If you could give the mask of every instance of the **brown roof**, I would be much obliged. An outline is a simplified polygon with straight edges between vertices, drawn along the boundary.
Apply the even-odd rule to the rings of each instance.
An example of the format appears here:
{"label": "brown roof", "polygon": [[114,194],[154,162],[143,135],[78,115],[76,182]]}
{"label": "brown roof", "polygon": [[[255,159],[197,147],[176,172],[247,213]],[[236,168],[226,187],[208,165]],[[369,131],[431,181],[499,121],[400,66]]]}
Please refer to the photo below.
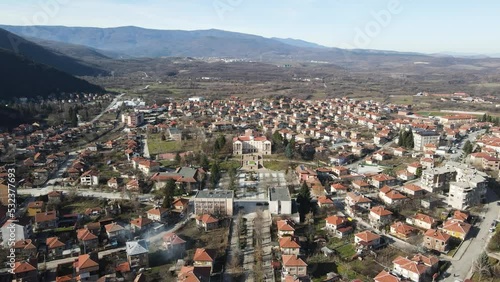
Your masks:
{"label": "brown roof", "polygon": [[93,267],[98,266],[98,263],[97,263],[90,258],[89,254],[83,254],[85,255],[80,255],[78,258],[75,262],[75,267],[79,268],[80,269],[90,268]]}
{"label": "brown roof", "polygon": [[219,220],[215,218],[208,214],[204,214],[202,215],[197,217],[198,220],[204,222],[202,223],[206,223],[206,224],[218,222]]}
{"label": "brown roof", "polygon": [[195,261],[204,261],[213,262],[215,259],[215,251],[202,248],[197,248],[199,249],[196,249],[193,259]]}
{"label": "brown roof", "polygon": [[379,273],[374,279],[375,282],[399,282],[401,281],[398,277],[394,276],[388,272],[384,271],[383,271]]}
{"label": "brown roof", "polygon": [[56,211],[50,211],[46,212],[40,212],[36,214],[35,215],[35,222],[43,222],[52,221],[57,219],[57,216]]}
{"label": "brown roof", "polygon": [[145,226],[153,223],[153,221],[151,219],[143,217],[138,217],[140,218],[134,219],[130,221],[131,225],[134,225],[141,228]]}
{"label": "brown roof", "polygon": [[325,219],[326,221],[326,223],[338,226],[346,222],[346,219],[344,217],[333,215],[335,216],[330,216]]}
{"label": "brown roof", "polygon": [[279,231],[295,231],[291,224],[288,220],[280,220],[278,221],[277,222],[277,227]]}
{"label": "brown roof", "polygon": [[88,229],[84,228],[85,229],[81,229],[77,230],[77,236],[78,240],[84,241],[88,241],[97,239],[98,237],[90,232]]}
{"label": "brown roof", "polygon": [[392,215],[392,212],[386,209],[382,206],[378,206],[371,208],[370,212],[371,212],[380,216],[387,216]]}
{"label": "brown roof", "polygon": [[105,228],[106,232],[115,232],[120,231],[125,229],[117,223],[115,222],[114,222],[106,225],[105,224]]}
{"label": "brown roof", "polygon": [[368,242],[370,242],[377,239],[380,239],[380,237],[379,235],[374,233],[370,231],[365,231],[361,232],[354,235],[359,238],[363,241]]}
{"label": "brown roof", "polygon": [[282,258],[283,266],[287,267],[296,266],[307,266],[307,265],[303,260],[299,258],[295,255],[282,255]]}
{"label": "brown roof", "polygon": [[57,237],[51,237],[46,239],[46,244],[49,249],[51,249],[63,247],[66,245],[60,241]]}
{"label": "brown roof", "polygon": [[445,222],[444,221],[442,229],[458,233],[461,233],[465,235],[470,231],[471,227],[471,225],[470,224],[455,220],[449,220]]}
{"label": "brown roof", "polygon": [[13,272],[16,274],[28,272],[32,271],[36,271],[37,269],[29,263],[27,262],[16,262],[14,266]]}
{"label": "brown roof", "polygon": [[450,238],[451,236],[439,230],[434,229],[430,229],[425,232],[425,236],[431,237],[440,241],[447,242]]}
{"label": "brown roof", "polygon": [[294,238],[290,236],[288,236],[281,238],[279,241],[279,246],[282,248],[300,248],[300,246]]}
{"label": "brown roof", "polygon": [[430,224],[434,224],[435,221],[434,218],[431,217],[427,215],[421,213],[417,213],[414,218],[416,220],[417,220]]}
{"label": "brown roof", "polygon": [[155,207],[157,208],[153,208],[147,211],[148,214],[161,216],[162,215],[168,212],[168,209],[160,207]]}

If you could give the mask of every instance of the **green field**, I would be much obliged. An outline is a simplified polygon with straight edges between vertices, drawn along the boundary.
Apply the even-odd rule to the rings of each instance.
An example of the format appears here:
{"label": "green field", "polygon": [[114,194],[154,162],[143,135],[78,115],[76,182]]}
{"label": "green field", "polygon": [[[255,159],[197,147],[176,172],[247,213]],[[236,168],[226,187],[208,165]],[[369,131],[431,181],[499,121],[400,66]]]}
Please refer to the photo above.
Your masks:
{"label": "green field", "polygon": [[165,141],[161,140],[161,135],[159,134],[150,134],[147,141],[149,152],[150,155],[154,155],[164,153],[171,153],[180,151],[182,147],[181,143],[177,141]]}

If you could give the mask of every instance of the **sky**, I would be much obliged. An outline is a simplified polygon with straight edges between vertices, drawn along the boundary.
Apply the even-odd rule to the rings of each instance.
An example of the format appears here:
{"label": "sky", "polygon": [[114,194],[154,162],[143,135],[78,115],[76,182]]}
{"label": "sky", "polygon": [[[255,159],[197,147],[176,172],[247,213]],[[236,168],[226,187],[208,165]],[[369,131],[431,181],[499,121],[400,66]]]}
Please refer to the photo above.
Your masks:
{"label": "sky", "polygon": [[212,28],[271,37],[291,38],[300,39],[331,47],[407,51],[431,53],[483,54],[500,55],[500,18],[497,14],[500,10],[500,1],[496,0],[473,1],[469,0],[282,0],[22,0],[1,0],[0,5],[0,24],[13,25],[54,25],[104,27],[137,26],[146,28],[191,30]]}

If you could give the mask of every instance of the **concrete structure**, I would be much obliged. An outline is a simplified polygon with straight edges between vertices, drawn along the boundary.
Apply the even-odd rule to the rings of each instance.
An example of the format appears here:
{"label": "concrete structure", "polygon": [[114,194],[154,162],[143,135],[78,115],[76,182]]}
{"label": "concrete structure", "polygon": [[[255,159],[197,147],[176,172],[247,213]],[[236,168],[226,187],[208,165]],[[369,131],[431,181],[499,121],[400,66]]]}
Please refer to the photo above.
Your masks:
{"label": "concrete structure", "polygon": [[144,114],[141,112],[131,112],[133,113],[128,113],[122,114],[122,123],[124,123],[129,127],[133,127],[131,128],[137,127],[143,124],[144,122]]}
{"label": "concrete structure", "polygon": [[414,145],[414,150],[420,151],[424,151],[424,146],[428,144],[433,144],[437,146],[439,145],[440,135],[438,132],[434,131],[425,131],[421,130],[423,131],[414,131],[413,133]]}
{"label": "concrete structure", "polygon": [[23,240],[27,239],[31,236],[32,232],[32,225],[30,221],[26,222],[27,223],[22,223],[15,220],[7,220],[1,228],[2,238],[2,242],[5,247],[7,247],[9,243],[9,239],[12,233],[13,235],[14,233],[14,241]]}
{"label": "concrete structure", "polygon": [[146,240],[139,240],[133,241],[126,242],[126,247],[127,259],[129,263],[131,268],[136,268],[145,267],[149,266],[149,249]]}
{"label": "concrete structure", "polygon": [[233,155],[239,155],[253,153],[258,153],[264,155],[271,155],[271,142],[264,136],[255,136],[253,130],[247,129],[244,136],[235,137],[233,140]]}
{"label": "concrete structure", "polygon": [[269,188],[268,195],[269,193],[269,210],[271,214],[292,214],[292,201],[289,192],[288,188]]}
{"label": "concrete structure", "polygon": [[194,210],[195,214],[199,215],[203,214],[224,215],[231,216],[233,215],[234,193],[233,191],[226,191],[228,190],[220,191],[217,190],[213,191],[204,190],[202,191],[198,191],[194,198]]}

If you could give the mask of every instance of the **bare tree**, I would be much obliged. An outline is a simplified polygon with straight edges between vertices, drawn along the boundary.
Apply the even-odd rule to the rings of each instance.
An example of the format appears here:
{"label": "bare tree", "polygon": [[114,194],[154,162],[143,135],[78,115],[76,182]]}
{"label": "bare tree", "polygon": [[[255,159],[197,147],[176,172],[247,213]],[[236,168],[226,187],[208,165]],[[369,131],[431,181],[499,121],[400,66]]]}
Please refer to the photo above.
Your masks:
{"label": "bare tree", "polygon": [[473,264],[473,270],[479,274],[479,280],[483,282],[483,276],[487,277],[491,277],[492,273],[492,269],[491,264],[490,264],[488,255],[484,252],[479,255],[479,256]]}

